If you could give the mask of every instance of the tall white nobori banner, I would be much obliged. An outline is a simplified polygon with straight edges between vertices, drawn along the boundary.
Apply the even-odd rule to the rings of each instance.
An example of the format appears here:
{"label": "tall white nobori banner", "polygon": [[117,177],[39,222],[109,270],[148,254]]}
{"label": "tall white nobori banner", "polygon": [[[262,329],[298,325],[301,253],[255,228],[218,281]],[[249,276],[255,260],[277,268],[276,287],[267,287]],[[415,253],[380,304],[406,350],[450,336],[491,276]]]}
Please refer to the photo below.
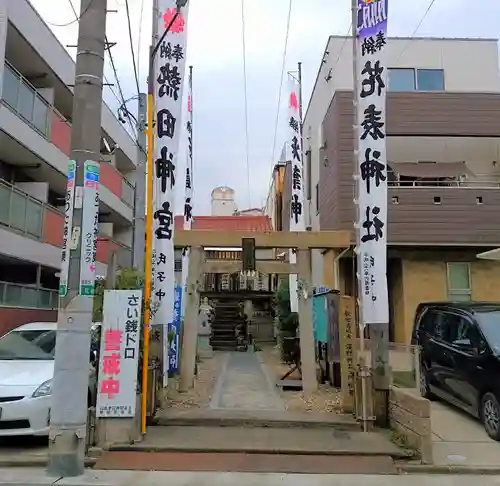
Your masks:
{"label": "tall white nobori banner", "polygon": [[357,142],[358,152],[357,182],[358,226],[357,254],[358,258],[358,275],[361,293],[360,300],[362,320],[361,325],[387,323],[389,319],[387,281],[387,169],[386,146],[387,27],[388,0],[357,0],[358,10],[356,57],[357,83],[356,89],[358,138]]}
{"label": "tall white nobori banner", "polygon": [[[192,68],[190,67],[188,90],[186,131],[188,147],[186,166],[184,209],[183,230],[189,230],[192,228],[193,210],[193,96],[192,73]],[[189,262],[190,249],[187,247],[183,249],[182,258],[182,294],[184,298],[181,299],[181,319],[184,318],[187,300],[187,286]]]}
{"label": "tall white nobori banner", "polygon": [[[288,135],[287,140],[289,147],[287,159],[291,161],[292,186],[290,210],[290,231],[305,231],[305,215],[304,192],[303,169],[303,160],[300,113],[300,86],[297,80],[293,76],[289,74],[289,87],[288,100],[289,110],[287,122],[288,124]],[[297,275],[289,275],[289,285],[291,312],[298,312],[298,299],[297,292],[298,288]],[[291,248],[289,259],[292,264],[296,263],[296,253]]]}
{"label": "tall white nobori banner", "polygon": [[[175,283],[174,252],[174,234],[175,194],[180,136],[183,130],[182,119],[182,106],[187,36],[188,3],[177,17],[163,41],[157,53],[155,61],[154,93],[156,117],[154,156],[154,202],[153,227],[155,260],[154,265],[154,293],[151,298],[154,311],[154,325],[163,325],[163,382],[165,386],[168,379],[168,329],[173,320]],[[158,33],[159,39],[170,24],[176,12],[176,0],[158,0]]]}

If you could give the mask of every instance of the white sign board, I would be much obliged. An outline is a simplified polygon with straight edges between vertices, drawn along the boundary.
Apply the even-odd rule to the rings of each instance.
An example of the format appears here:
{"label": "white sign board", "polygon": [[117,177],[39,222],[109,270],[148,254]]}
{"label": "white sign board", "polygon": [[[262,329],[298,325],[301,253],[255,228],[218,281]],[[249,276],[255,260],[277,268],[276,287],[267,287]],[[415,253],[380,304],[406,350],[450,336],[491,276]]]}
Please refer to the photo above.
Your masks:
{"label": "white sign board", "polygon": [[96,416],[105,418],[122,417],[134,417],[136,412],[136,397],[138,370],[139,346],[141,328],[142,290],[106,290],[104,294],[103,317],[101,340]]}

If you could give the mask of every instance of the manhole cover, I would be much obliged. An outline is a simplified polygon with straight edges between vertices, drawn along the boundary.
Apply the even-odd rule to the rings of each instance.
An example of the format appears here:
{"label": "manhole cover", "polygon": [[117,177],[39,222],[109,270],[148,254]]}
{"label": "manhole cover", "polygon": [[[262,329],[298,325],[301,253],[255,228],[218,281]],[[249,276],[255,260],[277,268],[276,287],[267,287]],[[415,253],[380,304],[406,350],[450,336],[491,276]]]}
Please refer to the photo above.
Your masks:
{"label": "manhole cover", "polygon": [[467,457],[462,455],[451,454],[453,455],[447,455],[447,459],[454,462],[462,462],[467,460]]}

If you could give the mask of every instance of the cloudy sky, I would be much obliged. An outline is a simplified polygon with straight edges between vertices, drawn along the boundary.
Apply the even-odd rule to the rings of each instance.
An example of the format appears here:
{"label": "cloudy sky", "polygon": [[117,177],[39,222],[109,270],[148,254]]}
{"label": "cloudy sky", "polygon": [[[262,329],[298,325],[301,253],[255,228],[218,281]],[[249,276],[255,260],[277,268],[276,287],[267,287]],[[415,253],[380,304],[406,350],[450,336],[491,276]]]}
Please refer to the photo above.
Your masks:
{"label": "cloudy sky", "polygon": [[[247,77],[249,112],[249,159],[251,187],[247,184],[244,105],[241,0],[191,0],[188,29],[188,65],[193,65],[195,115],[195,214],[210,214],[210,190],[219,185],[228,185],[236,189],[238,207],[262,206],[267,195],[272,165],[277,159],[286,136],[286,101],[283,96],[275,148],[274,139],[289,0],[245,0],[245,24],[247,55]],[[303,86],[305,107],[309,98],[328,36],[333,34],[346,35],[350,25],[350,0],[293,0],[285,70],[295,70],[298,61],[303,63]],[[499,37],[500,2],[493,0],[436,0],[417,32],[417,36],[456,37]],[[112,50],[125,99],[136,94],[126,17],[125,0],[108,0],[108,8],[118,13],[108,13],[107,40],[118,43]],[[151,33],[152,0],[129,0],[132,21],[134,50],[139,52],[141,90],[146,91],[147,56]],[[77,23],[64,27],[56,25],[70,23],[75,18],[68,0],[30,0],[64,45],[76,44]],[[430,4],[430,0],[390,0],[389,34],[393,36],[408,36],[412,35]],[[118,107],[116,99],[106,87],[105,99],[112,108]],[[104,72],[108,81],[116,83],[108,61]],[[179,185],[177,202],[181,205],[183,188]],[[80,0],[72,0],[78,12]],[[68,48],[73,57],[76,49]]]}

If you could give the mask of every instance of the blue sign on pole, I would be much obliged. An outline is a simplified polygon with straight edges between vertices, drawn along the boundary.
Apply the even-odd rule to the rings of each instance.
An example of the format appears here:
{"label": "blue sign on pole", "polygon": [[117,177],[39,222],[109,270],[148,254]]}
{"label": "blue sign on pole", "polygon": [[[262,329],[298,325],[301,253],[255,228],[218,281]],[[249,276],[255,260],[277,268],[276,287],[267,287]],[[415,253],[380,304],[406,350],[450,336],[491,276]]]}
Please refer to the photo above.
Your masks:
{"label": "blue sign on pole", "polygon": [[179,367],[180,349],[181,317],[181,309],[182,289],[182,285],[176,285],[175,290],[174,310],[173,315],[173,321],[169,327],[171,332],[176,333],[170,345],[169,352],[169,372],[176,373]]}

